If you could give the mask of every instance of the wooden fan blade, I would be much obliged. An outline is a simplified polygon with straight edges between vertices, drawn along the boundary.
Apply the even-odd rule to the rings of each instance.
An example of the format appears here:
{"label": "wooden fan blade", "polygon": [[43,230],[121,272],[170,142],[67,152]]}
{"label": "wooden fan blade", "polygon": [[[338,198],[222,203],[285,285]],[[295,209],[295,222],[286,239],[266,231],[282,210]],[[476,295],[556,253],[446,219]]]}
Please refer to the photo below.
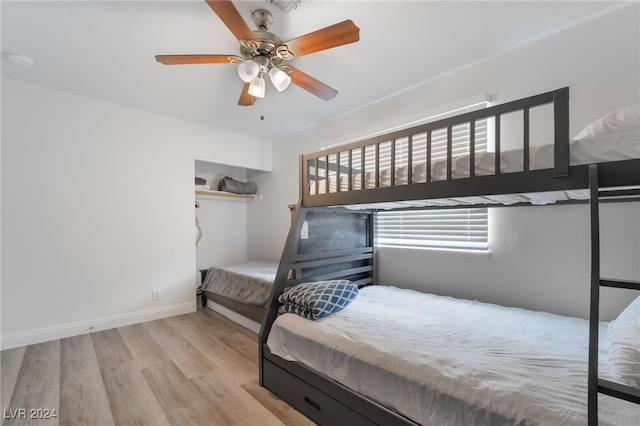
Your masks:
{"label": "wooden fan blade", "polygon": [[209,6],[218,16],[238,40],[251,40],[255,39],[255,36],[234,5],[230,0],[206,0],[206,2]]}
{"label": "wooden fan blade", "polygon": [[253,105],[255,101],[255,97],[254,97],[248,93],[250,83],[245,83],[238,101],[238,105],[245,106],[249,106]]}
{"label": "wooden fan blade", "polygon": [[301,88],[321,98],[326,101],[333,99],[337,95],[338,91],[305,73],[299,70],[289,66],[285,66],[281,68],[291,77],[291,82]]}
{"label": "wooden fan blade", "polygon": [[166,65],[193,64],[207,64],[230,63],[238,63],[242,61],[242,58],[236,55],[196,54],[187,54],[183,55],[155,55],[156,61]]}
{"label": "wooden fan blade", "polygon": [[304,35],[284,43],[295,56],[301,56],[343,45],[359,41],[359,33],[360,29],[351,20],[347,20]]}

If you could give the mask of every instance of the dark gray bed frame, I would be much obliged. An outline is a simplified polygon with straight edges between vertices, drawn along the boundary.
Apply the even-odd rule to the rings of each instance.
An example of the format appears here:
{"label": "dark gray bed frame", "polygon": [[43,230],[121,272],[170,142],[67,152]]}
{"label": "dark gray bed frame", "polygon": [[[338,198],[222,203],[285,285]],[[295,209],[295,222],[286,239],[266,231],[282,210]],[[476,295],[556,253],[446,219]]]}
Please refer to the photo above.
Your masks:
{"label": "dark gray bed frame", "polygon": [[[278,310],[278,297],[286,288],[302,282],[327,279],[349,279],[363,286],[375,284],[374,210],[354,211],[343,209],[341,205],[471,196],[583,189],[590,188],[592,220],[592,280],[588,413],[590,426],[597,426],[597,392],[640,403],[640,391],[627,386],[604,381],[597,376],[597,328],[600,285],[640,289],[640,283],[601,280],[599,275],[598,200],[606,197],[617,201],[640,198],[638,188],[623,192],[607,191],[602,188],[635,185],[640,185],[640,159],[603,163],[596,165],[569,166],[569,89],[563,88],[557,90],[339,147],[300,157],[300,196],[276,276],[269,305],[259,335],[260,384],[281,397],[318,424],[383,425],[399,425],[416,424],[409,419],[345,387],[322,374],[299,363],[287,361],[271,353],[266,343]],[[493,117],[496,124],[496,152],[500,152],[500,116],[515,111],[524,111],[524,159],[522,172],[500,174],[500,156],[496,154],[495,175],[475,177],[473,160],[475,138],[472,130],[470,146],[471,155],[470,177],[461,179],[451,179],[452,126],[468,122],[473,130],[476,120]],[[410,172],[408,184],[395,186],[395,140],[408,137],[409,162],[407,170],[411,170],[412,135],[427,133],[427,166],[430,162],[430,132],[446,127],[448,138],[447,163],[447,181],[412,183]],[[545,104],[554,104],[554,169],[529,170],[529,109]],[[377,178],[375,189],[354,188],[352,171],[364,170],[364,147],[374,146],[379,160],[380,144],[391,142],[391,186],[381,187]],[[348,176],[348,190],[330,193],[328,180],[314,179],[313,173],[327,177],[331,171],[338,178],[343,174]],[[361,150],[362,163],[355,165],[351,154],[355,150]],[[314,181],[316,195],[311,195],[309,181]],[[320,184],[326,185],[325,194],[318,194]],[[303,226],[308,227],[308,237],[303,239]],[[376,159],[375,173],[379,176],[379,163]],[[348,156],[344,162],[339,159],[342,155]]]}
{"label": "dark gray bed frame", "polygon": [[[226,308],[231,310],[258,323],[262,323],[266,313],[266,309],[263,307],[245,303],[222,295],[207,291],[200,291],[196,294],[201,297],[201,303],[202,307],[207,307],[207,300],[210,300],[221,305]],[[201,278],[201,282],[204,283],[208,270],[206,269],[200,269]]]}

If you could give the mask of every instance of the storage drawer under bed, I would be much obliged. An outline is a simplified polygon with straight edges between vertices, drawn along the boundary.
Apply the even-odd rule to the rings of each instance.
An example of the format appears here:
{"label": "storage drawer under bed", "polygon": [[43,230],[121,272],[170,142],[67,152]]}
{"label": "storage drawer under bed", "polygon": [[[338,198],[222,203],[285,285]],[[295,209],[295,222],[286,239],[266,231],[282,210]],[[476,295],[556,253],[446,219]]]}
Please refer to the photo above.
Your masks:
{"label": "storage drawer under bed", "polygon": [[351,409],[269,361],[264,359],[263,372],[264,386],[268,389],[282,398],[295,408],[320,425],[326,425],[347,424],[351,426],[362,425],[375,425],[375,423],[357,413]]}

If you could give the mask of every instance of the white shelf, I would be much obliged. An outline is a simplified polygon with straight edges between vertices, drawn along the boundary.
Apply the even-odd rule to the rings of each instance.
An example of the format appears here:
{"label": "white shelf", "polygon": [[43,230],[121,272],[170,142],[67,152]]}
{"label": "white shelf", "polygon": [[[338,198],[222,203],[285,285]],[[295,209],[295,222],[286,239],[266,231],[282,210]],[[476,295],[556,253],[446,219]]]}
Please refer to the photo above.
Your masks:
{"label": "white shelf", "polygon": [[228,192],[211,190],[200,189],[196,189],[195,192],[196,195],[205,196],[221,197],[225,198],[242,199],[251,199],[251,200],[255,199],[255,195],[236,194]]}

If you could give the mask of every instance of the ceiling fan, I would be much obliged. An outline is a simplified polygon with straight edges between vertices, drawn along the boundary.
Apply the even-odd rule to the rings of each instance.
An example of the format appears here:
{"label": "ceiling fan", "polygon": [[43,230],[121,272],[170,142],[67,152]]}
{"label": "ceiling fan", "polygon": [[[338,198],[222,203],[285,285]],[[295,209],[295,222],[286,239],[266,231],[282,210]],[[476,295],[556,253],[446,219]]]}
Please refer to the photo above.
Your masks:
{"label": "ceiling fan", "polygon": [[268,31],[273,19],[271,13],[264,9],[253,10],[252,19],[258,30],[251,31],[234,5],[230,0],[204,0],[240,42],[240,55],[228,54],[196,54],[174,55],[155,55],[156,61],[166,65],[193,64],[238,64],[238,73],[244,84],[237,104],[244,106],[254,105],[256,98],[263,98],[265,93],[265,75],[269,75],[271,81],[278,91],[284,91],[291,83],[325,100],[333,99],[338,93],[335,89],[284,62],[294,58],[359,41],[359,29],[350,19],[341,22],[284,42],[276,35]]}

